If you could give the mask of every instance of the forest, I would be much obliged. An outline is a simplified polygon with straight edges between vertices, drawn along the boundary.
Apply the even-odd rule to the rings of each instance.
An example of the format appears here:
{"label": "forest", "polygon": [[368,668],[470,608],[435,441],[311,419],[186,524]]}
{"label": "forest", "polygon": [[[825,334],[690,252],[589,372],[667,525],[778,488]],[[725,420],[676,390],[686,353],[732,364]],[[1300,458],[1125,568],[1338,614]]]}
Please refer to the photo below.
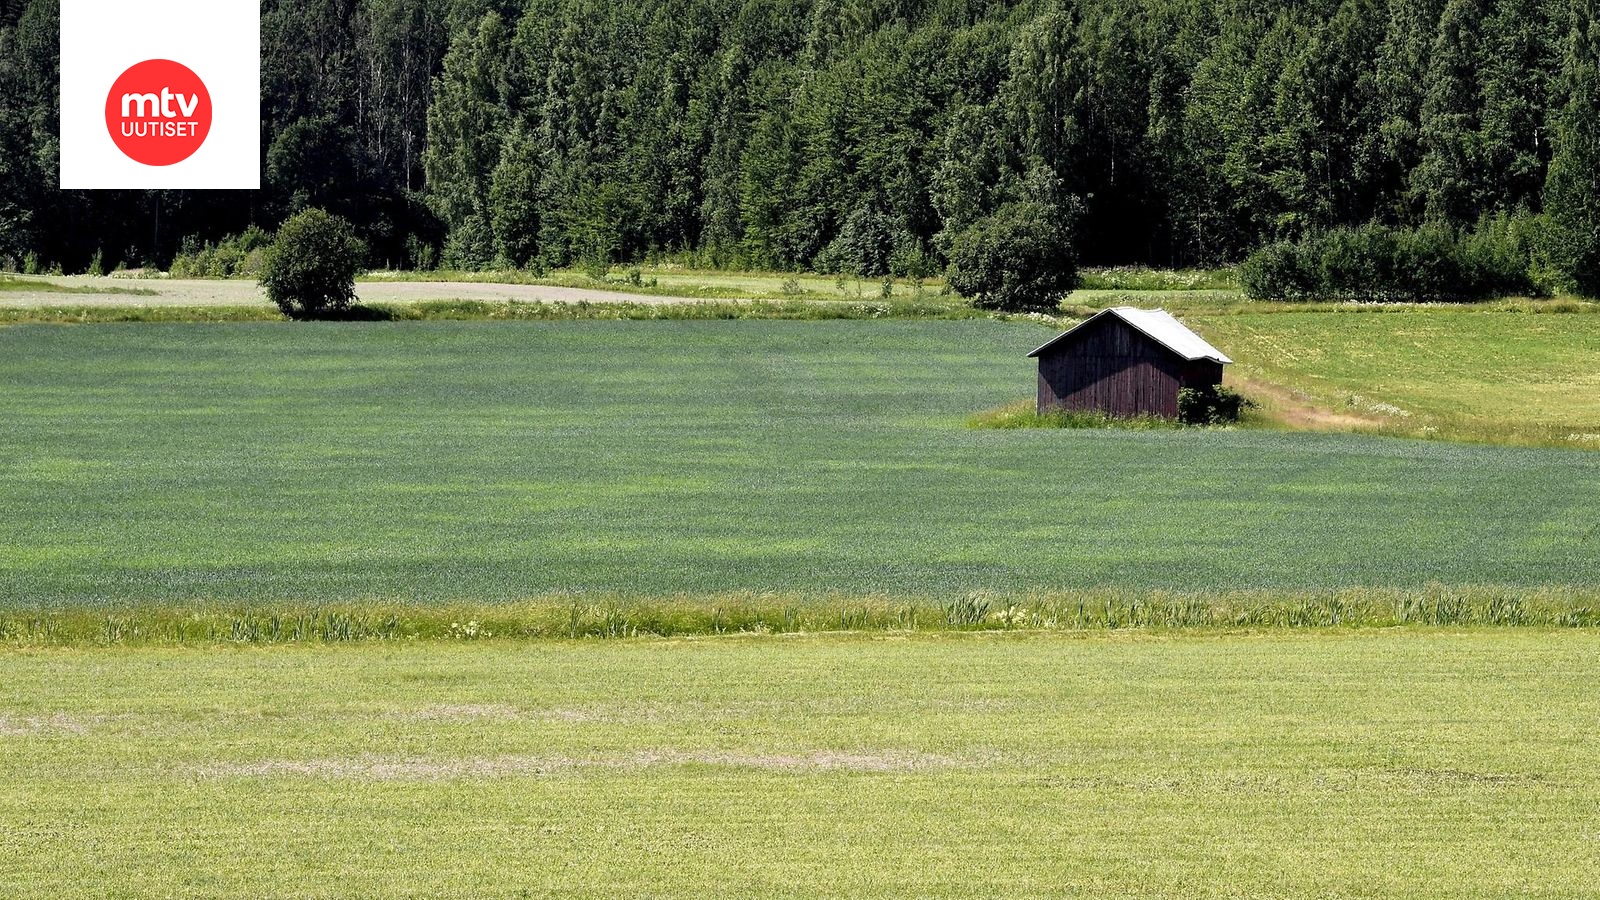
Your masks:
{"label": "forest", "polygon": [[1561,236],[1557,262],[1581,285],[1600,271],[1600,35],[1595,0],[629,0],[263,0],[263,191],[255,192],[146,191],[63,192],[56,189],[57,0],[0,0],[0,267],[166,266],[182,246],[276,225],[300,208],[323,207],[353,221],[376,267],[541,267],[673,257],[708,266],[915,275],[941,271],[960,235],[1005,210],[1026,207],[1064,227],[1084,263],[1195,266],[1235,263],[1262,246],[1348,227],[1479,229],[1486,222],[1543,222]]}

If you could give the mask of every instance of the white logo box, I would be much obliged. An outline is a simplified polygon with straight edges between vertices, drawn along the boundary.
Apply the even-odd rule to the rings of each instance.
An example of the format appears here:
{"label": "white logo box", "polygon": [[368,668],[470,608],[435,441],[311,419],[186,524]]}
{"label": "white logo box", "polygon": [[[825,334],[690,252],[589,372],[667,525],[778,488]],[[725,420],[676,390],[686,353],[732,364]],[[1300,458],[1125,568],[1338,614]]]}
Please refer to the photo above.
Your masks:
{"label": "white logo box", "polygon": [[[61,0],[61,57],[60,186],[65,189],[260,189],[260,0]],[[104,116],[108,95],[119,76],[135,64],[153,59],[173,60],[193,70],[205,84],[212,100],[213,118],[205,143],[189,158],[169,166],[146,166],[124,155],[112,138]]]}

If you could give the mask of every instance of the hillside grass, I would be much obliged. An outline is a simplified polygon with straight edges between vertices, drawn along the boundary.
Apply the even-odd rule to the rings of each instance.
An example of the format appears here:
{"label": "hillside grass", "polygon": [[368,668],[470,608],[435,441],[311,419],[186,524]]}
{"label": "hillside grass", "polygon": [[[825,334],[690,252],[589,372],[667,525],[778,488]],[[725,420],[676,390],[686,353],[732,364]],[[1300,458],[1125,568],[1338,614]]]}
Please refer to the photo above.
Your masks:
{"label": "hillside grass", "polygon": [[982,321],[667,322],[349,323],[10,327],[0,331],[0,547],[0,608],[19,610],[171,603],[501,602],[573,594],[640,599],[758,592],[825,604],[838,597],[947,599],[985,591],[1009,596],[1106,588],[1137,592],[1316,591],[1357,588],[1600,586],[1600,454],[1248,430],[972,430],[966,418],[1032,392],[1033,364],[1023,355],[1050,332],[1039,325]]}
{"label": "hillside grass", "polygon": [[841,637],[397,644],[201,651],[190,648],[8,651],[0,662],[0,894],[17,899],[127,896],[799,896],[1478,897],[1583,895],[1600,875],[1592,844],[1600,825],[1595,632],[1421,630],[1257,635]]}
{"label": "hillside grass", "polygon": [[[1600,306],[1556,302],[1544,304],[1386,309],[1382,312],[1331,314],[1325,311],[1222,314],[1192,313],[1186,319],[1237,361],[1229,374],[1248,392],[1256,384],[1256,395],[1296,427],[1333,426],[1402,436],[1541,446],[1600,447],[1600,316],[1588,314]],[[1301,405],[1314,408],[1308,416],[1296,412]],[[1544,309],[1573,314],[1537,314]]]}

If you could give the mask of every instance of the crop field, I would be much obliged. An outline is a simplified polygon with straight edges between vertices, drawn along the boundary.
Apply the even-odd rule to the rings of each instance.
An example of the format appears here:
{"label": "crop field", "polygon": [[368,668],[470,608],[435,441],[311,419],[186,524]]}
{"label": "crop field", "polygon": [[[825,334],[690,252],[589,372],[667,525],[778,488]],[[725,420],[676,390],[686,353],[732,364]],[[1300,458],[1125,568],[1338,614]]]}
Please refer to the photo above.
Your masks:
{"label": "crop field", "polygon": [[730,637],[686,640],[473,642],[229,650],[79,649],[0,652],[0,894],[7,897],[660,896],[1044,896],[1504,897],[1581,895],[1600,875],[1594,843],[1600,832],[1598,634],[1590,631],[1414,630],[1205,636]]}
{"label": "crop field", "polygon": [[1600,454],[1269,431],[991,431],[964,427],[971,414],[1030,394],[1034,378],[1025,353],[1050,332],[1036,325],[970,321],[710,322],[643,322],[28,326],[0,328],[0,510],[0,606],[13,610],[160,602],[504,601],[573,593],[652,598],[749,591],[807,598],[850,596],[950,597],[981,590],[1010,595],[1105,587],[1150,591],[1309,590],[1447,585],[1600,586]]}

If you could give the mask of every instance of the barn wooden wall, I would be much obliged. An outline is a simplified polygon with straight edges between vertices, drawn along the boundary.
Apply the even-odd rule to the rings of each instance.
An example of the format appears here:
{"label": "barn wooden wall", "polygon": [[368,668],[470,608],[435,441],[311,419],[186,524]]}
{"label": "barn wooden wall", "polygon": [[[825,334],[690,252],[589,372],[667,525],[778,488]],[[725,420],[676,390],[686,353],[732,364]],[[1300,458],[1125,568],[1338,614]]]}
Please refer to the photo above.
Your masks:
{"label": "barn wooden wall", "polygon": [[1206,361],[1190,363],[1115,316],[1106,316],[1039,358],[1038,405],[1041,412],[1058,409],[1102,411],[1115,416],[1151,415],[1176,417],[1178,413],[1178,394],[1180,387],[1220,383],[1222,364]]}

